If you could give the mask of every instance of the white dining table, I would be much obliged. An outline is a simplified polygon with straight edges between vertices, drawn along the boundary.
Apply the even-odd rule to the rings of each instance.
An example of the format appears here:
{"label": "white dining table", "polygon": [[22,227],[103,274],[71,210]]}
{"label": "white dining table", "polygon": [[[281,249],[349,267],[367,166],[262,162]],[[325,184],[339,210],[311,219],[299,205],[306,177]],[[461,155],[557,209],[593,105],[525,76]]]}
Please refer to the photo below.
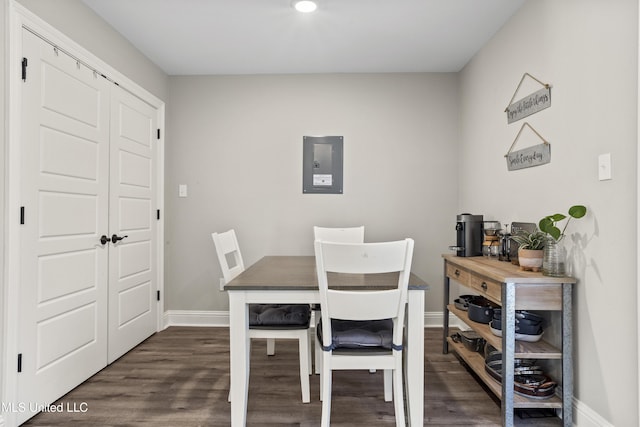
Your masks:
{"label": "white dining table", "polygon": [[[231,409],[231,427],[246,426],[250,361],[248,306],[255,303],[299,303],[316,304],[320,302],[314,256],[265,256],[224,286],[229,296],[230,359]],[[410,426],[422,426],[424,417],[424,309],[425,291],[429,288],[426,283],[412,273],[409,282],[407,318],[405,330],[404,371],[406,398],[406,411]],[[346,289],[355,288],[383,289],[397,286],[397,273],[391,273],[385,278],[384,274],[372,276],[337,274],[330,278],[332,285]]]}

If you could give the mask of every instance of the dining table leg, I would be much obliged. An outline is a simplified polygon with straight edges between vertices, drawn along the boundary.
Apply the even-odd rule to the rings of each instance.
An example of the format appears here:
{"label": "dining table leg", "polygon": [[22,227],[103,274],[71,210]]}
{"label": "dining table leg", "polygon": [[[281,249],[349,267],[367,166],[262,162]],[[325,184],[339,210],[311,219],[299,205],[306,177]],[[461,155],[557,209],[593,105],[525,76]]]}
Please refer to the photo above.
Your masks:
{"label": "dining table leg", "polygon": [[407,412],[410,426],[423,426],[424,414],[424,298],[425,294],[424,290],[410,290],[408,292],[408,302],[405,358],[406,362],[405,376],[407,395]]}
{"label": "dining table leg", "polygon": [[246,422],[248,395],[249,370],[250,363],[249,350],[250,352],[248,329],[248,306],[245,293],[241,291],[228,291],[229,299],[229,319],[230,363],[230,377],[231,421],[231,427],[244,427]]}

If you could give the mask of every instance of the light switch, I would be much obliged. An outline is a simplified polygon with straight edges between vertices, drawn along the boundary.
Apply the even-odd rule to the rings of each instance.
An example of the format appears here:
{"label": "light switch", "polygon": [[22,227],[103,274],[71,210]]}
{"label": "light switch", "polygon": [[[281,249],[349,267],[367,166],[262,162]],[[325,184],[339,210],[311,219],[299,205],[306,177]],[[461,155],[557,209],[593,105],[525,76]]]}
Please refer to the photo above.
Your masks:
{"label": "light switch", "polygon": [[599,155],[598,160],[598,167],[599,179],[600,181],[607,180],[612,180],[611,154],[609,153]]}
{"label": "light switch", "polygon": [[187,197],[188,192],[187,191],[187,185],[185,184],[180,184],[179,187],[179,197]]}

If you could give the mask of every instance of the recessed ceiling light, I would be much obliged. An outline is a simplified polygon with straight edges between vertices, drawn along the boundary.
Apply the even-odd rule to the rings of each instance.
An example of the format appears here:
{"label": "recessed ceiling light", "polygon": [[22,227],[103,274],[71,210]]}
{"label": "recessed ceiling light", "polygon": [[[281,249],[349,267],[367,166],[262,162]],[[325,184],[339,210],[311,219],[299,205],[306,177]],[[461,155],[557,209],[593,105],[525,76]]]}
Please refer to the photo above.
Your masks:
{"label": "recessed ceiling light", "polygon": [[314,11],[317,9],[317,5],[315,1],[307,0],[300,0],[294,2],[294,6],[297,11],[304,13],[309,13]]}

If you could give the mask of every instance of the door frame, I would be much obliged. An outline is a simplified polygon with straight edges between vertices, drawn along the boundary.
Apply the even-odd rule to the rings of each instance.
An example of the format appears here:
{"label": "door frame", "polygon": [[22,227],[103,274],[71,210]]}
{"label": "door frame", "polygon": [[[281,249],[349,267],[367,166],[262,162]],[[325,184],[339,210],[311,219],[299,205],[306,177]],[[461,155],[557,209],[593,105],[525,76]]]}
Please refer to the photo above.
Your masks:
{"label": "door frame", "polygon": [[[8,10],[8,54],[6,58],[7,98],[7,133],[5,167],[4,239],[4,269],[0,300],[3,317],[1,322],[0,338],[3,343],[0,370],[0,397],[3,404],[16,404],[18,376],[16,366],[16,362],[18,351],[18,314],[20,271],[20,175],[21,101],[22,89],[19,63],[22,57],[22,28],[26,27],[54,44],[77,59],[97,70],[124,89],[146,102],[158,111],[157,125],[160,130],[160,137],[157,141],[157,207],[161,213],[157,226],[157,288],[161,295],[157,311],[156,332],[164,328],[164,193],[164,155],[165,103],[78,44],[15,1],[10,0]],[[0,413],[0,425],[12,426],[16,424],[16,414],[8,411],[5,418]]]}

